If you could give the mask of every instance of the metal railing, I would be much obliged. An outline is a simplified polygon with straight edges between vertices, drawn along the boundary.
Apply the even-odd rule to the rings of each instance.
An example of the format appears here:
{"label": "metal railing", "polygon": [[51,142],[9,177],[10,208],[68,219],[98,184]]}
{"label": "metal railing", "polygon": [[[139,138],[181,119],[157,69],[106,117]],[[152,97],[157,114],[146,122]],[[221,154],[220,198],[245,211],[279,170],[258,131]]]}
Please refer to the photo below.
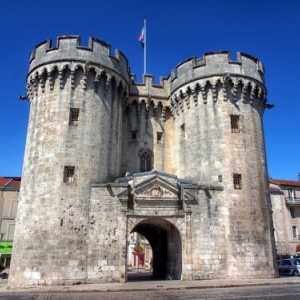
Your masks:
{"label": "metal railing", "polygon": [[285,200],[287,205],[292,205],[296,206],[299,205],[300,207],[300,198],[290,197],[289,197],[285,198]]}

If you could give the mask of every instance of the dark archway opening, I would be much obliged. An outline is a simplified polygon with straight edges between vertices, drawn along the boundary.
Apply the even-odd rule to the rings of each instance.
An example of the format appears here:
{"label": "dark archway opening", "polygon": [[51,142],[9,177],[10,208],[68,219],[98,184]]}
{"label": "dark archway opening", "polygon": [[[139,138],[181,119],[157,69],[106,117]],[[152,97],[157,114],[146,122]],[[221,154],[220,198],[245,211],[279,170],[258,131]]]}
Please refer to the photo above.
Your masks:
{"label": "dark archway opening", "polygon": [[[148,241],[152,249],[153,257],[153,272],[152,276],[145,277],[145,280],[181,280],[182,264],[182,245],[180,235],[178,229],[171,223],[161,218],[149,218],[138,223],[131,232],[136,232],[144,236]],[[128,281],[136,280],[136,278],[128,276]]]}

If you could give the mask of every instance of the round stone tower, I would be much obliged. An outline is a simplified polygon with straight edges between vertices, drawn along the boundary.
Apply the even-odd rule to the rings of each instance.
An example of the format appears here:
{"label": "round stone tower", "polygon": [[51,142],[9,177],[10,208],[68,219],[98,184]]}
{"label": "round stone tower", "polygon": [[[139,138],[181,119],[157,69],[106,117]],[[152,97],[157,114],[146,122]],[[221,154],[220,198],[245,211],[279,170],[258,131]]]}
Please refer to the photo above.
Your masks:
{"label": "round stone tower", "polygon": [[95,182],[106,182],[120,175],[120,169],[122,106],[128,92],[129,70],[127,59],[120,51],[116,51],[115,57],[110,55],[110,45],[97,39],[89,38],[89,47],[81,47],[79,36],[63,36],[58,38],[57,47],[52,48],[49,40],[39,44],[31,54],[29,73],[27,77],[27,95],[31,105],[26,145],[16,231],[14,238],[14,251],[11,274],[11,285],[27,285],[39,283],[65,284],[67,280],[83,282],[86,278],[87,228],[90,192],[90,183]]}
{"label": "round stone tower", "polygon": [[[251,181],[255,178],[256,184],[266,183],[265,154],[263,135],[262,117],[266,102],[266,88],[264,84],[264,71],[263,66],[256,58],[239,52],[237,61],[230,61],[229,52],[219,52],[207,53],[200,59],[191,58],[178,65],[176,74],[171,77],[170,107],[174,121],[174,153],[180,153],[174,156],[174,167],[179,177],[205,182],[221,182],[227,187],[232,187],[232,173],[242,174],[243,187],[254,187]],[[189,168],[184,164],[189,160]],[[254,189],[261,190],[258,186]]]}
{"label": "round stone tower", "polygon": [[212,257],[221,257],[225,262],[221,271],[225,273],[227,277],[235,278],[259,276],[259,269],[264,266],[263,276],[274,276],[274,262],[273,233],[271,223],[270,207],[262,117],[265,109],[267,92],[264,82],[264,67],[255,57],[242,53],[238,53],[237,61],[232,61],[228,52],[215,52],[206,54],[200,59],[191,58],[178,65],[176,72],[171,75],[170,84],[170,106],[173,118],[174,156],[174,170],[179,177],[191,180],[202,184],[204,188],[216,183],[225,187],[222,192],[212,192],[208,193],[209,209],[206,213],[207,205],[199,202],[199,206],[193,207],[193,218],[198,221],[192,224],[194,236],[193,241],[198,240],[199,245],[193,256],[195,264],[200,263],[203,256],[199,252],[205,253]]}

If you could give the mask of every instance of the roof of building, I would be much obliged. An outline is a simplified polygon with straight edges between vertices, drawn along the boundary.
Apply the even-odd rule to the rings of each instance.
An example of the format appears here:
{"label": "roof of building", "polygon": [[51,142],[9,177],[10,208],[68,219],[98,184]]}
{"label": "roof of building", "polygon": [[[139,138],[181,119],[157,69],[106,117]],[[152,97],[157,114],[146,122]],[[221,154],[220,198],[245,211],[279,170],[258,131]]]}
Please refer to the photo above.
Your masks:
{"label": "roof of building", "polygon": [[0,179],[0,188],[7,188],[7,187],[11,188],[15,187],[19,188],[21,183],[21,177],[7,177],[1,176]]}
{"label": "roof of building", "polygon": [[300,181],[285,180],[277,179],[271,179],[271,183],[283,186],[289,186],[300,187]]}
{"label": "roof of building", "polygon": [[280,188],[278,186],[277,188],[273,186],[269,186],[269,190],[271,193],[275,193],[275,192],[283,194],[282,193],[282,192]]}

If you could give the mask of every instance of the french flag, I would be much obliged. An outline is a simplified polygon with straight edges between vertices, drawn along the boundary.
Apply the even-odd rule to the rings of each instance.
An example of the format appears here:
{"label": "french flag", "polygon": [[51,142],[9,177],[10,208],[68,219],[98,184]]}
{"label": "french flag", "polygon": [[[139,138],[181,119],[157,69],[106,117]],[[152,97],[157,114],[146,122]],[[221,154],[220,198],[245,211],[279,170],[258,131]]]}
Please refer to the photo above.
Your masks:
{"label": "french flag", "polygon": [[141,32],[139,36],[139,42],[141,43],[142,47],[144,47],[144,43],[145,41],[144,40],[145,36],[144,31],[145,33],[144,27],[143,27]]}

